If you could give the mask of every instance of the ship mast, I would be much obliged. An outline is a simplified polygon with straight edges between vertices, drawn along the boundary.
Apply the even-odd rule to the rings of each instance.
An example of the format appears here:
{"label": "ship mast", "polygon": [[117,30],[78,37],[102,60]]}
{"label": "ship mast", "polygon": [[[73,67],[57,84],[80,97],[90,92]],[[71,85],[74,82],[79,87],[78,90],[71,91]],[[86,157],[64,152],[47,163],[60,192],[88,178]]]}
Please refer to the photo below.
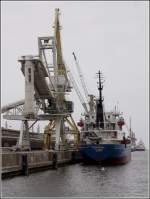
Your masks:
{"label": "ship mast", "polygon": [[103,100],[104,100],[102,96],[103,85],[102,84],[101,77],[101,73],[100,71],[96,74],[98,74],[98,83],[99,97],[97,101],[96,114],[96,127],[104,128],[104,117],[103,104]]}

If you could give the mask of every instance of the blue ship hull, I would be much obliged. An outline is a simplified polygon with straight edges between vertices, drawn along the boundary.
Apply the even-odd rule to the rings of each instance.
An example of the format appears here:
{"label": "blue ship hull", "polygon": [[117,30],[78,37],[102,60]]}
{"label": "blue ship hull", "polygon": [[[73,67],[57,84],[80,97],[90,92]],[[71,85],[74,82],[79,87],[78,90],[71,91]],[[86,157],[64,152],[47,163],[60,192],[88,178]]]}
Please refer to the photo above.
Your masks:
{"label": "blue ship hull", "polygon": [[130,161],[131,159],[131,148],[129,144],[92,144],[85,144],[80,146],[80,152],[82,156],[84,162],[89,163],[98,163],[111,165],[124,164]]}

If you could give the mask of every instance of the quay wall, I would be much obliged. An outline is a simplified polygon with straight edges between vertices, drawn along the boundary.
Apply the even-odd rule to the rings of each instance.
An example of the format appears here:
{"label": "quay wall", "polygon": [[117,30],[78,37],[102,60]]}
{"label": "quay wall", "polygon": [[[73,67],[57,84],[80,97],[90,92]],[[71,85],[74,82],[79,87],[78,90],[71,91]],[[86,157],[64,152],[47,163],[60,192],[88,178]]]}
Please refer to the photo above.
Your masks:
{"label": "quay wall", "polygon": [[55,169],[60,165],[66,164],[69,163],[75,163],[79,161],[80,161],[80,156],[79,151],[67,150],[69,151],[55,151],[49,150],[45,151],[43,150],[40,150],[36,151],[18,152],[7,151],[3,151],[2,154],[2,178],[5,178],[10,176],[19,175],[28,175],[33,172],[41,170],[50,169]]}

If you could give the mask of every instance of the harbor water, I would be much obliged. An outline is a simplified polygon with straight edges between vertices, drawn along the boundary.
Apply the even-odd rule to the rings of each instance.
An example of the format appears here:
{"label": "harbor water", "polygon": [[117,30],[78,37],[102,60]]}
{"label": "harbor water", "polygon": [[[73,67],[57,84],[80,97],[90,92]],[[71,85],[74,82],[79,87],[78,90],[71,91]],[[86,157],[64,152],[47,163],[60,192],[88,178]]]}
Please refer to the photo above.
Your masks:
{"label": "harbor water", "polygon": [[50,170],[34,173],[27,176],[19,176],[2,180],[2,196],[5,197],[41,197],[39,198],[46,197],[120,197],[133,197],[138,198],[148,197],[148,151],[138,151],[132,153],[132,161],[125,165],[119,166],[112,166],[102,167],[99,165],[84,165],[80,163],[71,165],[67,165],[56,170]]}

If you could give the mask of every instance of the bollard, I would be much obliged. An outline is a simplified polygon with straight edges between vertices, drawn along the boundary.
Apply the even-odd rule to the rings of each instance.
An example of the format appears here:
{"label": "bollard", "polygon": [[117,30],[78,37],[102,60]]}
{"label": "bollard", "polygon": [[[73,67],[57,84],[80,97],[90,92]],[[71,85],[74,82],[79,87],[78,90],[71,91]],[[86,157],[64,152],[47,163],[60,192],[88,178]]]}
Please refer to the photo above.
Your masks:
{"label": "bollard", "polygon": [[75,151],[72,151],[71,156],[71,162],[74,163],[76,162],[76,155]]}
{"label": "bollard", "polygon": [[58,153],[54,152],[52,158],[52,167],[53,169],[57,169],[57,154]]}
{"label": "bollard", "polygon": [[26,176],[30,175],[29,174],[28,167],[28,161],[27,154],[23,154],[22,157],[22,174]]}

